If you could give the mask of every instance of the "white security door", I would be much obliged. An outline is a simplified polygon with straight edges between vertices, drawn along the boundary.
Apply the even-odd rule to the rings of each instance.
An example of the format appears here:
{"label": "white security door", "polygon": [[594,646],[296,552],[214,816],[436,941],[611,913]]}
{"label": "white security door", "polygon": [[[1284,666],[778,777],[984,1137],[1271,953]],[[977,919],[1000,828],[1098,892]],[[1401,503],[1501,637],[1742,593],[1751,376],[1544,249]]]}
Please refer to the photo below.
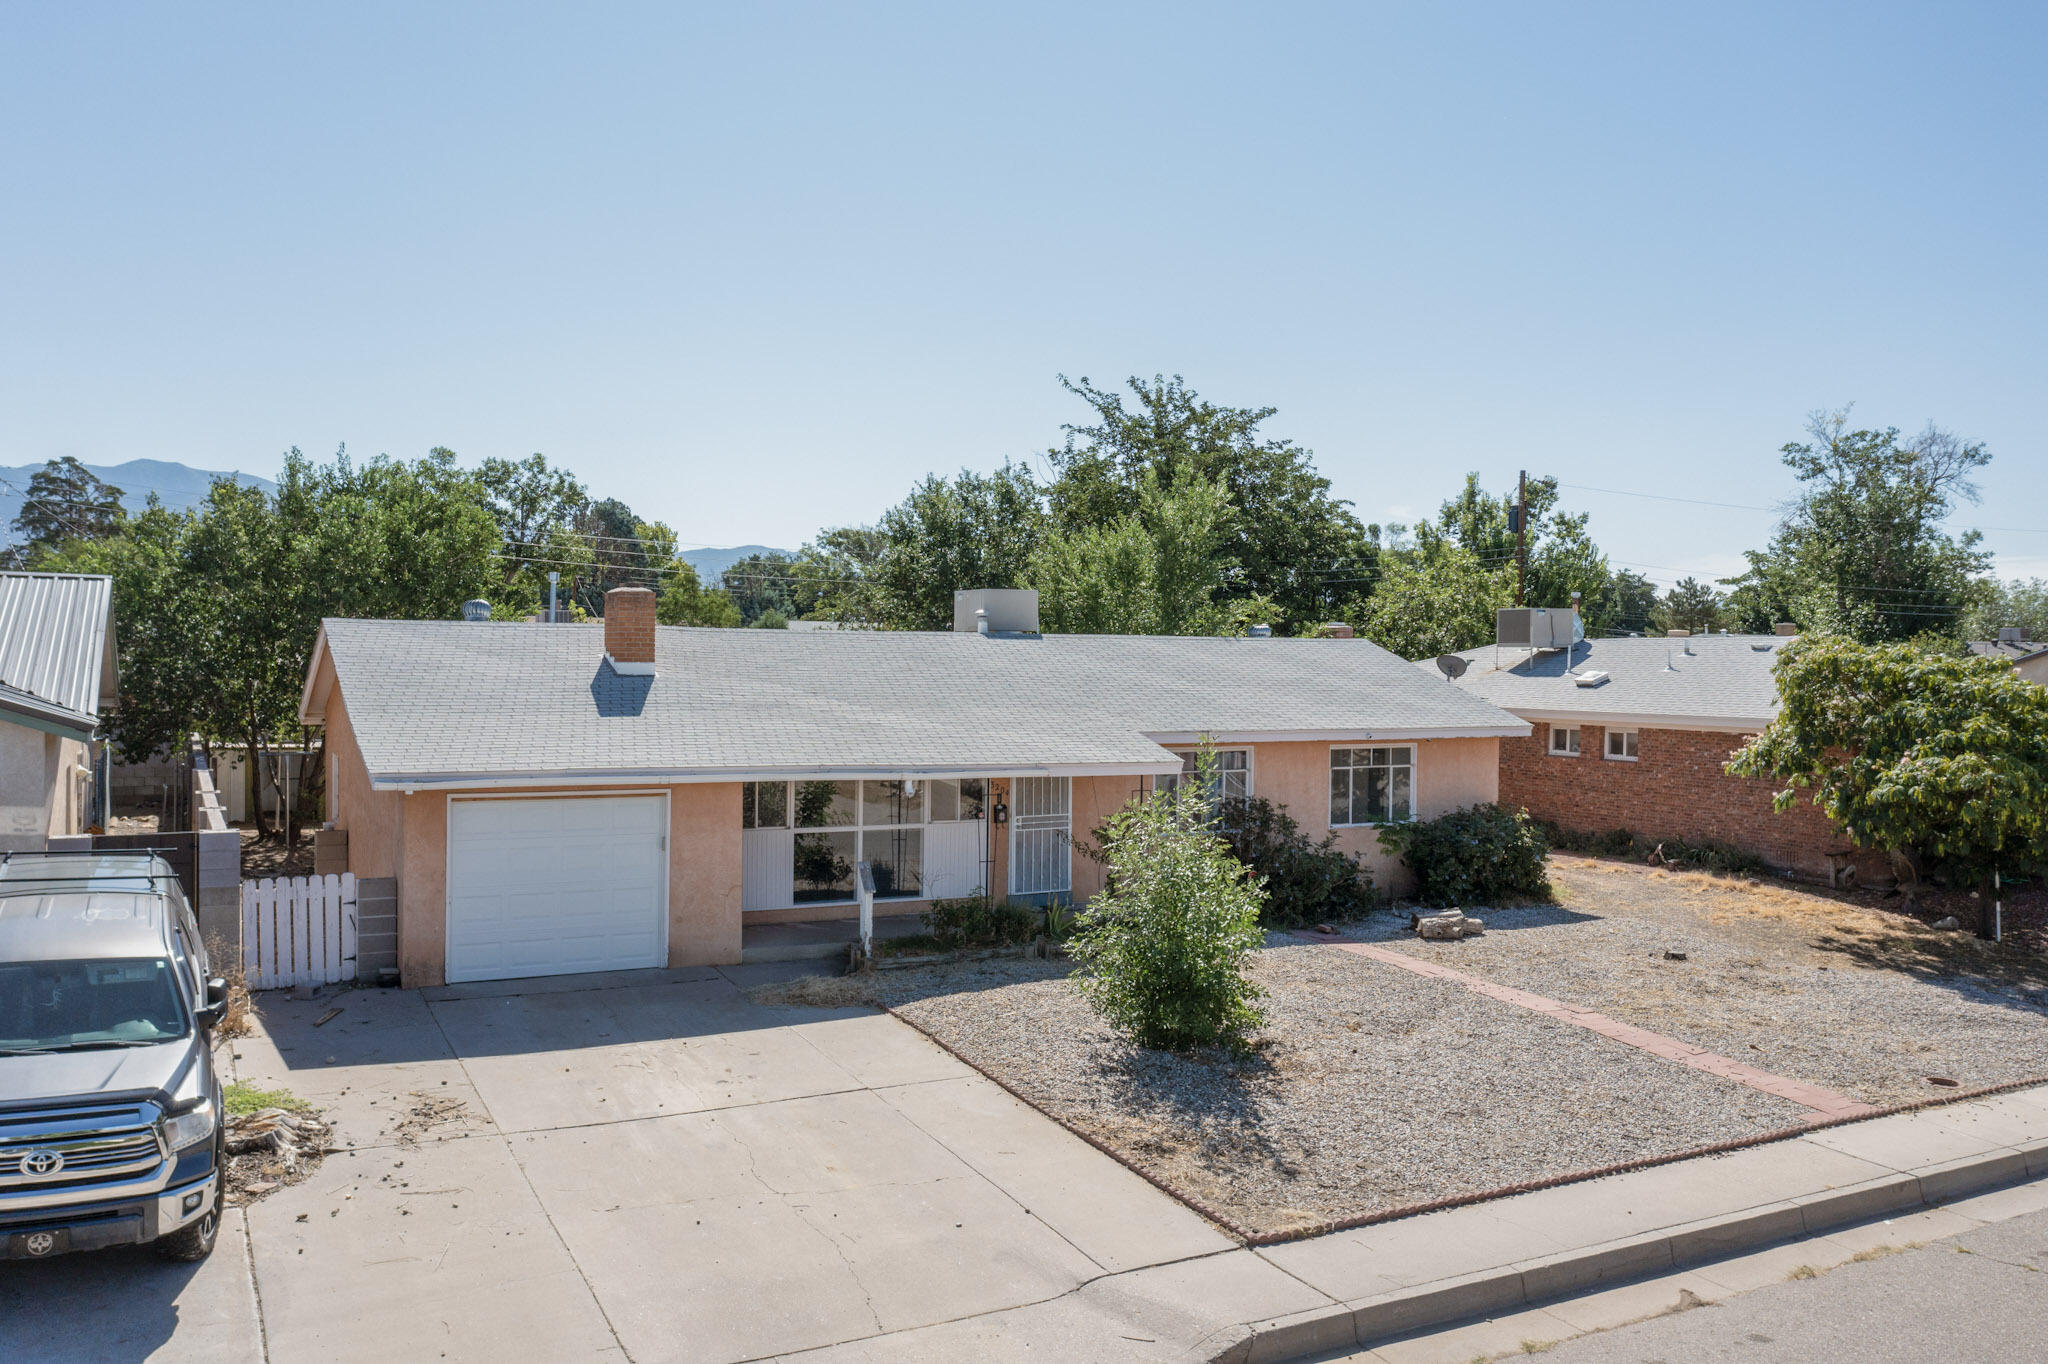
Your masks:
{"label": "white security door", "polygon": [[925,898],[934,900],[978,895],[983,889],[986,821],[976,819],[932,823],[926,826],[924,837],[922,890]]}
{"label": "white security door", "polygon": [[449,808],[446,979],[455,982],[663,966],[667,958],[667,800],[659,795],[544,799],[451,799]]}
{"label": "white security door", "polygon": [[1010,878],[1012,894],[1067,893],[1071,886],[1071,779],[1063,778],[1017,778],[1012,781]]}

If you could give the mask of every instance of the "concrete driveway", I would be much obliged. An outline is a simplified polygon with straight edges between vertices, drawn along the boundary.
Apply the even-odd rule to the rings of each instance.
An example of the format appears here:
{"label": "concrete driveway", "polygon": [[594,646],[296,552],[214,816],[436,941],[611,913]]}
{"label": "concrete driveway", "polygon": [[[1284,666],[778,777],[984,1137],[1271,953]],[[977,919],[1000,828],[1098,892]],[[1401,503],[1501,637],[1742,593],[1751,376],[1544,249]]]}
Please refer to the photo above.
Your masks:
{"label": "concrete driveway", "polygon": [[[237,1078],[286,1088],[322,1106],[347,1150],[330,1156],[315,1176],[229,1217],[217,1252],[203,1267],[170,1267],[139,1251],[0,1268],[0,1318],[10,1339],[35,1341],[37,1359],[374,1360],[747,1360],[836,1346],[883,1358],[894,1352],[879,1338],[1059,1299],[1113,1273],[1215,1257],[1234,1245],[1205,1221],[988,1083],[895,1019],[867,1011],[766,1008],[749,1003],[742,989],[790,966],[651,972],[261,1002],[262,1031],[233,1045]],[[1162,1293],[1201,1292],[1182,1269],[1163,1271]]]}

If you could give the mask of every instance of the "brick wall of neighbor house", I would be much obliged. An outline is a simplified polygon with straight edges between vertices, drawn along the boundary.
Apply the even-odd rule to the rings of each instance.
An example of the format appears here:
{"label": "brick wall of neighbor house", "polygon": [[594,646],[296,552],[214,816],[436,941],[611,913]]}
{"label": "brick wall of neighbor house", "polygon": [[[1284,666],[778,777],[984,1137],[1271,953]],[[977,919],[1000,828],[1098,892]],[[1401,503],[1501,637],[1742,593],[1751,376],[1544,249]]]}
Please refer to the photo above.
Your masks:
{"label": "brick wall of neighbor house", "polygon": [[1821,876],[1829,870],[1825,852],[1845,846],[1845,841],[1820,812],[1805,802],[1779,813],[1771,808],[1775,785],[1767,780],[1731,777],[1722,768],[1746,735],[1696,730],[1641,729],[1636,762],[1605,759],[1605,727],[1581,725],[1581,753],[1573,758],[1548,753],[1551,725],[1535,721],[1531,737],[1500,741],[1500,799],[1523,806],[1533,815],[1578,832],[1601,833],[1622,829],[1647,837],[1720,842],[1752,851],[1776,868]]}

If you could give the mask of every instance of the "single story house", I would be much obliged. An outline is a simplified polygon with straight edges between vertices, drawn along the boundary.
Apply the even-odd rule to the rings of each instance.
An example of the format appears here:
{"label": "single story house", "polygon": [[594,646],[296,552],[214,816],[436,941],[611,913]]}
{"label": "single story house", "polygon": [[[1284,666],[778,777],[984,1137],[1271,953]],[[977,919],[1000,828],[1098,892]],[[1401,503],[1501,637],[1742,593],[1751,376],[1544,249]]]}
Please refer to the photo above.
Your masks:
{"label": "single story house", "polygon": [[114,706],[118,689],[109,577],[97,575],[0,572],[0,851],[42,850],[50,837],[83,833],[95,822],[94,739],[103,713]]}
{"label": "single story house", "polygon": [[[1779,703],[1772,666],[1792,635],[1703,635],[1572,640],[1568,648],[1491,644],[1455,655],[1465,666],[1448,688],[1492,702],[1531,724],[1531,734],[1501,742],[1499,798],[1569,830],[1591,834],[1623,830],[1649,838],[1717,842],[1752,851],[1773,867],[1810,875],[1829,874],[1829,854],[1848,845],[1821,812],[1805,800],[1781,812],[1773,809],[1776,782],[1729,776],[1723,768],[1729,757],[1776,715]],[[1426,660],[1417,667],[1437,673],[1441,665]],[[1559,629],[1559,643],[1578,632]],[[1510,638],[1529,638],[1520,627]]]}
{"label": "single story house", "polygon": [[321,625],[303,692],[301,720],[325,728],[329,816],[347,833],[348,866],[361,877],[396,878],[398,965],[406,985],[634,967],[738,962],[747,924],[856,916],[856,866],[873,868],[878,913],[916,913],[934,899],[978,892],[1084,901],[1101,885],[1101,868],[1074,847],[1134,795],[1189,772],[1200,742],[1216,746],[1226,789],[1278,802],[1316,837],[1332,830],[1388,884],[1404,872],[1379,849],[1374,828],[1386,820],[1426,817],[1496,798],[1499,741],[1527,735],[1529,726],[1479,697],[1446,686],[1363,641],[1039,635],[1034,592],[960,593],[954,632],[805,632],[657,627],[651,592],[621,588],[609,593],[601,622],[574,624],[329,619]]}
{"label": "single story house", "polygon": [[2030,629],[2023,627],[2000,627],[1996,640],[1968,641],[1967,648],[1973,655],[2000,659],[2009,662],[2021,679],[2048,687],[2048,643],[2034,640]]}

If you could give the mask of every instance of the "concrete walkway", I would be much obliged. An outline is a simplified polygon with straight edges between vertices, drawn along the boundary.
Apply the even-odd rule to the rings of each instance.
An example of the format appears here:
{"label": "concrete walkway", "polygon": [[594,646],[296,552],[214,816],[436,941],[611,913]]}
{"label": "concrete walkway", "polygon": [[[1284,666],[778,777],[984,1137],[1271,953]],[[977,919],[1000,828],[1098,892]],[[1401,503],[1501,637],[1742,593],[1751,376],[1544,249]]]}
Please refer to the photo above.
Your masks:
{"label": "concrete walkway", "polygon": [[1246,1248],[884,1014],[754,1006],[742,987],[794,967],[739,967],[264,1000],[264,1032],[233,1044],[239,1078],[284,1086],[324,1107],[344,1144],[313,1178],[230,1216],[217,1255],[196,1270],[129,1253],[0,1268],[0,1318],[47,1359],[940,1360],[1276,1359],[1375,1341],[1463,1316],[1481,1316],[2048,1173],[2048,1093],[2033,1091],[1809,1133],[1795,1140],[1264,1249]]}

